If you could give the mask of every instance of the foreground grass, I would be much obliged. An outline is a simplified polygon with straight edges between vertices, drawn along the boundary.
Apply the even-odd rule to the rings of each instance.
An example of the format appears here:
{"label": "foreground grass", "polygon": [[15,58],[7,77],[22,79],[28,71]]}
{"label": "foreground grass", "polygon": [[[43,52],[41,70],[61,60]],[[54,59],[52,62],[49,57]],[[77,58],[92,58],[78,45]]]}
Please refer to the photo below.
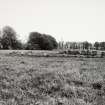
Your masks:
{"label": "foreground grass", "polygon": [[2,53],[0,55],[0,105],[99,105],[104,104],[105,90],[104,82],[105,76],[105,59],[103,58],[75,58],[55,57],[49,57],[19,56],[13,56],[6,53],[11,53],[9,52]]}

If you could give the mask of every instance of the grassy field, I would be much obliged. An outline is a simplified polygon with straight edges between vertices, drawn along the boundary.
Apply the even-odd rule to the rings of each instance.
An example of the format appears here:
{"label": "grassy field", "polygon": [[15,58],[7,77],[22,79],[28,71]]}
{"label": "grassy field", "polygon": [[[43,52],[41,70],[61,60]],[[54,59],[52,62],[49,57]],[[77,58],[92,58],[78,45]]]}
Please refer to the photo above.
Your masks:
{"label": "grassy field", "polygon": [[[105,58],[88,58],[68,57],[37,57],[33,55],[40,54],[41,54],[53,53],[50,51],[42,51],[41,50],[39,54],[39,51],[32,51],[34,52],[28,51],[2,51],[1,49],[0,54],[0,105],[101,105],[105,105],[104,101],[105,99]],[[57,53],[58,52],[54,51],[53,54]]]}

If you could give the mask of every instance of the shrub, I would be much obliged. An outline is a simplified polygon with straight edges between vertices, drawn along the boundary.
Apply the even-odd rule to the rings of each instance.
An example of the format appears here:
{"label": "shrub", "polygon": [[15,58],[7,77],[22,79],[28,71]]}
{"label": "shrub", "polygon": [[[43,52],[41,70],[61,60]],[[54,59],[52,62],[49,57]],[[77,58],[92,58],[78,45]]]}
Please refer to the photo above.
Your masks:
{"label": "shrub", "polygon": [[81,55],[86,55],[87,54],[85,50],[82,50],[81,53]]}
{"label": "shrub", "polygon": [[37,33],[39,32],[31,32],[29,36],[28,43],[27,41],[26,48],[28,50],[36,50],[34,49],[39,50],[49,50],[56,49],[58,45],[58,44],[55,38],[49,35],[43,34]]}
{"label": "shrub", "polygon": [[92,51],[91,55],[94,56],[98,55],[97,54],[97,51]]}
{"label": "shrub", "polygon": [[76,55],[80,54],[80,52],[78,51],[72,50],[74,51],[68,50],[67,54]]}
{"label": "shrub", "polygon": [[101,57],[105,57],[105,52],[101,52]]}

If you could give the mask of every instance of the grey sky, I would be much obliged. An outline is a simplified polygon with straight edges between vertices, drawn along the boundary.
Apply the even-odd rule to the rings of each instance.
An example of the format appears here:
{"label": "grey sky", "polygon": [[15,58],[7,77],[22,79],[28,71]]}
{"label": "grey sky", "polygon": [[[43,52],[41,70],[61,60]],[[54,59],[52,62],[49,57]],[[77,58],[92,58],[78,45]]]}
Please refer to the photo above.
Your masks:
{"label": "grey sky", "polygon": [[53,36],[59,41],[59,40],[70,41],[86,41],[86,40],[91,42],[98,41],[105,41],[104,37],[105,35],[105,0],[0,0],[0,26],[1,28],[6,25],[9,25],[15,29],[18,34],[19,34],[21,39],[25,40],[30,32],[35,31],[39,31],[37,32],[49,34]]}

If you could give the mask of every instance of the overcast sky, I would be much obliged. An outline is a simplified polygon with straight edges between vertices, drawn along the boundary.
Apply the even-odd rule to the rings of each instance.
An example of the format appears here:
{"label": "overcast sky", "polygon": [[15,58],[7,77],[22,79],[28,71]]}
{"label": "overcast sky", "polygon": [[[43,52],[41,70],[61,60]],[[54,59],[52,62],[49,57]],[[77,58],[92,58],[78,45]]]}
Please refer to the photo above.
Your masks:
{"label": "overcast sky", "polygon": [[91,42],[98,41],[105,41],[105,0],[0,0],[0,28],[2,28],[4,26],[8,25],[14,28],[15,30],[19,35],[21,39],[25,40],[29,34],[29,32],[36,31],[42,33],[50,34],[51,35],[55,37],[58,41],[62,40],[67,41],[86,41],[86,40]]}

